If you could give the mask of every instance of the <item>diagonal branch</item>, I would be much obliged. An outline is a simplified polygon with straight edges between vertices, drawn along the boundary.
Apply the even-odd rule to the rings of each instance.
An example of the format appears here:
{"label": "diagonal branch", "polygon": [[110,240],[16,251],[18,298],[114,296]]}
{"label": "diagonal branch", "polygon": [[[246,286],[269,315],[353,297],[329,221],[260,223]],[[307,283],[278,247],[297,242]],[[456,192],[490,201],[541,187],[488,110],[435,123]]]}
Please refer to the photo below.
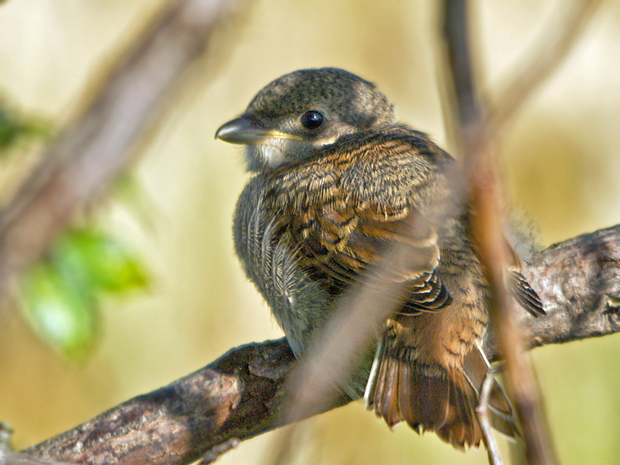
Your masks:
{"label": "diagonal branch", "polygon": [[[23,452],[33,456],[73,463],[96,464],[135,464],[148,462],[154,464],[186,464],[196,460],[217,446],[235,438],[244,440],[275,428],[283,410],[283,392],[286,376],[296,363],[285,339],[236,348],[202,369],[165,387],[130,400],[71,430],[32,447]],[[546,318],[533,319],[522,312],[525,342],[531,347],[605,335],[620,331],[620,225],[584,235],[550,247],[537,254],[524,272],[542,299],[548,314]],[[341,397],[325,410],[344,404],[349,401]],[[497,348],[491,347],[486,349],[490,358],[497,358]]]}
{"label": "diagonal branch", "polygon": [[100,79],[101,85],[94,94],[95,98],[44,154],[42,160],[0,215],[0,290],[4,287],[8,279],[21,269],[41,257],[78,208],[85,206],[114,176],[129,161],[137,141],[162,108],[170,94],[188,70],[203,54],[215,29],[222,17],[229,13],[236,2],[228,0],[183,0],[169,3],[150,24],[139,38],[114,62],[114,66]]}
{"label": "diagonal branch", "polygon": [[527,460],[532,465],[557,463],[548,428],[541,406],[540,395],[532,365],[524,353],[526,343],[518,322],[515,303],[506,290],[504,271],[508,262],[508,252],[503,234],[502,213],[504,209],[500,179],[496,164],[497,152],[496,147],[497,129],[515,113],[540,83],[556,69],[578,38],[600,1],[582,1],[574,6],[564,21],[554,28],[554,34],[548,36],[550,47],[542,47],[542,52],[535,54],[534,64],[518,76],[495,109],[490,113],[478,89],[471,55],[469,14],[471,5],[462,0],[444,0],[444,33],[450,85],[453,91],[452,113],[457,122],[457,139],[469,181],[469,195],[472,209],[475,213],[472,217],[471,230],[490,289],[490,322],[497,340],[497,348],[505,361],[507,385],[514,401],[516,412],[522,426]]}
{"label": "diagonal branch", "polygon": [[566,58],[583,34],[597,10],[602,6],[605,0],[574,0],[571,5],[554,16],[553,23],[544,28],[544,36],[538,39],[531,53],[525,53],[526,60],[511,73],[511,79],[497,98],[489,113],[489,119],[487,123],[492,133],[497,133],[516,115],[534,93],[559,67]]}

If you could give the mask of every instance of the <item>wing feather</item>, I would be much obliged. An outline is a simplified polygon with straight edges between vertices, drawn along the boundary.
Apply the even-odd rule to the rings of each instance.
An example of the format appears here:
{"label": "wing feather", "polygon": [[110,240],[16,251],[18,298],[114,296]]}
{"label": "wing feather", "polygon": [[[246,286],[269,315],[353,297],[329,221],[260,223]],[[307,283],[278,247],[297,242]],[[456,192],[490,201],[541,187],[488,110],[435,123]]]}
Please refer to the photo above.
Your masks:
{"label": "wing feather", "polygon": [[[300,264],[335,293],[361,278],[364,271],[377,262],[390,247],[396,244],[403,244],[412,251],[402,255],[379,279],[388,282],[407,282],[407,302],[401,313],[415,314],[421,311],[435,311],[449,304],[452,299],[437,273],[440,254],[435,228],[424,217],[419,207],[403,199],[404,186],[399,187],[397,196],[386,195],[391,188],[389,184],[370,187],[380,193],[377,198],[368,195],[368,189],[362,185],[370,169],[383,172],[394,172],[389,176],[402,176],[401,164],[417,162],[419,170],[428,170],[432,163],[422,166],[423,156],[415,152],[415,148],[407,138],[400,140],[389,140],[382,145],[376,141],[359,139],[356,147],[345,153],[325,154],[314,162],[307,160],[272,174],[270,198],[273,210],[280,214],[280,223],[290,230],[291,249],[296,251]],[[414,184],[421,176],[407,180],[397,179],[393,182]]]}

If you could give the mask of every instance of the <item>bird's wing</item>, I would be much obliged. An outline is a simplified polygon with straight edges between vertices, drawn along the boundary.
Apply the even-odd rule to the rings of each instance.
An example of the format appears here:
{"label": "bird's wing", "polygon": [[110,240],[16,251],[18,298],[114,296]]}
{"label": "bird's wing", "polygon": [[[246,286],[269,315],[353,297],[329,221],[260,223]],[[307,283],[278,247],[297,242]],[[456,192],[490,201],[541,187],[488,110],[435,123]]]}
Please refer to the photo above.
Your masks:
{"label": "bird's wing", "polygon": [[368,267],[377,263],[390,247],[401,246],[403,251],[378,278],[385,281],[408,282],[407,289],[409,293],[406,311],[424,310],[428,311],[437,310],[450,302],[449,294],[436,273],[436,268],[440,258],[435,229],[416,212],[406,208],[398,210],[379,211],[377,206],[350,201],[333,204],[318,204],[293,219],[292,235],[297,250],[304,263],[338,287],[344,286],[358,279]]}
{"label": "bird's wing", "polygon": [[[379,279],[395,282],[407,282],[407,303],[403,311],[412,313],[437,310],[449,304],[452,299],[437,273],[440,254],[435,229],[414,206],[402,201],[373,200],[342,179],[358,168],[355,164],[361,157],[338,155],[323,157],[318,163],[303,163],[286,169],[272,184],[274,188],[270,196],[280,217],[280,223],[288,228],[289,237],[302,265],[337,291],[361,278],[364,271],[378,262],[384,253],[395,245],[403,246],[405,251]],[[371,142],[373,152],[367,158],[381,151],[381,147]],[[404,160],[414,156],[402,150],[398,155]],[[374,175],[381,175],[383,169],[379,159]],[[363,153],[362,146],[347,154]],[[393,164],[394,157],[386,159]]]}
{"label": "bird's wing", "polygon": [[512,246],[506,240],[506,246],[508,250],[508,260],[509,260],[506,278],[506,284],[508,289],[514,297],[517,302],[529,313],[534,317],[547,316],[542,303],[536,291],[530,285],[522,273],[522,262],[518,255]]}

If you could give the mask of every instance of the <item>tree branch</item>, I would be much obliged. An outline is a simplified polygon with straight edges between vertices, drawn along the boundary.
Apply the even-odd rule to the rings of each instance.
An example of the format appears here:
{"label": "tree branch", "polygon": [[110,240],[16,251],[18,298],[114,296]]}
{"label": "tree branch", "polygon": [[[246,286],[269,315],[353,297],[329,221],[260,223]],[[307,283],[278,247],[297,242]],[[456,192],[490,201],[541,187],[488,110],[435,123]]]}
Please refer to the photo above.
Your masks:
{"label": "tree branch", "polygon": [[[130,400],[73,429],[25,450],[24,454],[71,463],[98,464],[134,464],[147,462],[153,464],[187,464],[209,452],[218,454],[217,446],[235,438],[244,440],[275,428],[283,408],[283,390],[285,377],[296,363],[285,339],[237,347],[202,369],[165,387]],[[548,317],[534,319],[523,313],[523,326],[526,340],[531,347],[605,335],[620,331],[620,224],[611,228],[584,235],[550,247],[537,254],[524,272],[529,281],[539,294],[547,311]],[[349,402],[341,397],[329,409]],[[492,345],[487,351],[494,359],[498,352]]]}
{"label": "tree branch", "polygon": [[177,84],[191,66],[202,56],[217,25],[236,3],[230,0],[183,0],[172,2],[158,14],[138,39],[114,61],[114,65],[102,76],[93,100],[47,151],[40,162],[0,214],[0,289],[21,269],[40,258],[78,209],[85,206],[129,160],[136,142],[156,116]]}
{"label": "tree branch", "polygon": [[[584,29],[593,13],[602,1],[581,1],[574,6],[566,19],[558,23],[549,43],[552,47],[542,47],[530,66],[514,80],[494,112],[490,112],[479,91],[472,61],[470,39],[468,29],[471,25],[469,20],[470,6],[466,0],[444,0],[444,28],[445,50],[449,81],[454,98],[451,102],[452,115],[456,121],[457,141],[469,182],[469,194],[471,207],[474,212],[470,228],[489,287],[489,319],[497,344],[496,349],[505,361],[506,384],[514,403],[516,415],[521,423],[527,461],[532,465],[552,465],[558,462],[550,436],[548,425],[541,406],[541,397],[532,365],[524,353],[526,344],[517,321],[517,309],[505,286],[505,272],[510,254],[505,244],[503,218],[502,189],[496,161],[497,156],[496,141],[498,127],[513,116],[531,93],[558,67]],[[490,450],[495,445],[486,443]],[[488,434],[484,439],[494,440]]]}

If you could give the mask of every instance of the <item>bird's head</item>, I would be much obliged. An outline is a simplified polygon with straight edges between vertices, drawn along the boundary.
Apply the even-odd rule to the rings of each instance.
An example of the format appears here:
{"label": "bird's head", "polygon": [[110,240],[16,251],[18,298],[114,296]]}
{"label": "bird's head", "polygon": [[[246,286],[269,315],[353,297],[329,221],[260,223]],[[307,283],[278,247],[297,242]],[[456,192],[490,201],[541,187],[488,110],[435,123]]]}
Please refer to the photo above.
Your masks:
{"label": "bird's head", "polygon": [[226,123],[217,130],[216,137],[227,142],[247,145],[248,171],[267,171],[284,164],[294,162],[313,155],[319,149],[334,142],[342,135],[394,123],[393,108],[385,96],[372,84],[347,71],[334,68],[321,68],[296,71],[278,78],[259,91],[241,116]]}

